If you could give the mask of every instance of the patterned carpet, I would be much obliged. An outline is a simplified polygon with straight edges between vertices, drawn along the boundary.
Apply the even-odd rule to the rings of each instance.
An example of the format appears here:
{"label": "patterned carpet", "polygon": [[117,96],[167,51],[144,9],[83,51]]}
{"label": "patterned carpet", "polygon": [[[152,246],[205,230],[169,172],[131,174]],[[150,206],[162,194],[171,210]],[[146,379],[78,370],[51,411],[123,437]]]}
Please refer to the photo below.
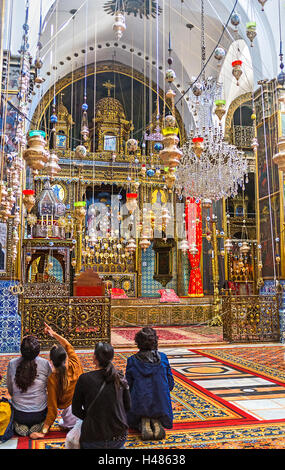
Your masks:
{"label": "patterned carpet", "polygon": [[[126,447],[138,449],[196,449],[285,449],[285,419],[273,420],[261,420],[237,406],[231,401],[222,397],[216,390],[209,390],[198,384],[204,373],[207,379],[212,375],[215,368],[215,379],[219,374],[218,368],[231,382],[235,376],[244,379],[250,377],[267,377],[272,383],[279,382],[279,396],[285,397],[285,388],[284,365],[280,367],[285,350],[283,346],[248,347],[234,348],[210,348],[190,350],[184,349],[171,349],[165,350],[170,360],[175,380],[175,387],[172,393],[172,400],[174,416],[174,429],[166,431],[166,439],[162,441],[144,442],[137,433],[130,431]],[[34,441],[27,438],[18,438],[17,443],[17,449],[53,449],[64,448],[65,434],[60,432],[57,424],[59,415],[57,421],[45,439]],[[14,356],[0,356],[0,373],[3,377],[0,383],[0,394],[7,395],[5,373],[8,361]],[[115,365],[120,369],[124,370],[127,358],[134,351],[126,350],[117,350],[115,357]],[[92,352],[80,352],[79,354],[85,371],[92,370]],[[202,359],[211,362],[202,363]]]}
{"label": "patterned carpet", "polygon": [[[215,343],[223,343],[222,327],[212,327],[201,325],[194,325],[189,327],[154,327],[159,338],[160,347],[165,347],[183,345],[187,345],[198,346]],[[132,327],[124,328],[117,327],[112,329],[111,336],[111,341],[114,347],[122,347],[126,348],[134,346],[134,339],[135,335],[141,328]]]}

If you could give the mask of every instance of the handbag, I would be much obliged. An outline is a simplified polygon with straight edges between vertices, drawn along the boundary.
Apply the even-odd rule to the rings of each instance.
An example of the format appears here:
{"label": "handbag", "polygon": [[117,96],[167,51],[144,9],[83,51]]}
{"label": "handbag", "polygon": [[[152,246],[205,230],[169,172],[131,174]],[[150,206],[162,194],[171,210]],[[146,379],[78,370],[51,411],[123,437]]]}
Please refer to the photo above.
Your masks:
{"label": "handbag", "polygon": [[13,419],[14,413],[13,408],[9,400],[4,397],[0,399],[0,442],[4,442],[8,440],[13,437],[14,432],[13,427]]}
{"label": "handbag", "polygon": [[[70,430],[66,436],[65,445],[65,449],[80,449],[80,439],[82,423],[83,421],[79,418],[76,422],[75,426]],[[100,388],[95,397],[87,409],[86,416],[94,404],[103,390],[106,384],[104,380]]]}

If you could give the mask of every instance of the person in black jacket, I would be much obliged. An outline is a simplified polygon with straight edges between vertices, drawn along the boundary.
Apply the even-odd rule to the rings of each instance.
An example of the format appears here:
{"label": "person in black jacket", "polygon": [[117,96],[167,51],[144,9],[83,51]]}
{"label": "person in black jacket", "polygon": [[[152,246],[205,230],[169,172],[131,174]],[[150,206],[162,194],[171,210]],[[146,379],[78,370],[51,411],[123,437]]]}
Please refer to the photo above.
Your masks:
{"label": "person in black jacket", "polygon": [[78,380],[75,389],[72,404],[72,413],[83,421],[81,430],[80,443],[80,448],[95,449],[114,449],[123,448],[128,435],[128,426],[126,413],[131,407],[129,388],[128,384],[122,373],[117,370],[112,363],[114,355],[114,348],[108,343],[99,342],[96,346],[94,353],[94,358],[95,370],[81,375]]}

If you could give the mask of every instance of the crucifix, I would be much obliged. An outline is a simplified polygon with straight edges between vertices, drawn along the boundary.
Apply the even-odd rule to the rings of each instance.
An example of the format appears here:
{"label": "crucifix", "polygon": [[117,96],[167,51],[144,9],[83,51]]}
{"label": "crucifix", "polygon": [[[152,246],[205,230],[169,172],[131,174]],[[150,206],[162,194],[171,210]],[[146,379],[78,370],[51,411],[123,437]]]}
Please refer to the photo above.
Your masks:
{"label": "crucifix", "polygon": [[110,82],[110,81],[109,79],[107,83],[106,81],[103,85],[106,89],[107,88],[108,93],[108,97],[110,97],[111,93],[111,89],[113,88],[114,90],[115,86],[115,85]]}

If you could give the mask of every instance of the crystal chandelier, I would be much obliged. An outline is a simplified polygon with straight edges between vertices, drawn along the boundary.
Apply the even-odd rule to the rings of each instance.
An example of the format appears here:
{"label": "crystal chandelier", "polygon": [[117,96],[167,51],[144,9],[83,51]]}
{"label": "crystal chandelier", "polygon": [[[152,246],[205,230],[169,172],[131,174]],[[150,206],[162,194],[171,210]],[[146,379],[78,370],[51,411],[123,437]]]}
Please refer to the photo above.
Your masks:
{"label": "crystal chandelier", "polygon": [[180,164],[176,171],[176,189],[177,193],[185,197],[195,197],[202,200],[206,199],[211,201],[229,197],[233,197],[237,194],[239,186],[244,186],[244,177],[247,182],[247,162],[243,152],[239,151],[236,147],[225,142],[222,127],[219,126],[200,129],[198,137],[192,130],[188,139],[182,148],[183,155],[181,159]]}

